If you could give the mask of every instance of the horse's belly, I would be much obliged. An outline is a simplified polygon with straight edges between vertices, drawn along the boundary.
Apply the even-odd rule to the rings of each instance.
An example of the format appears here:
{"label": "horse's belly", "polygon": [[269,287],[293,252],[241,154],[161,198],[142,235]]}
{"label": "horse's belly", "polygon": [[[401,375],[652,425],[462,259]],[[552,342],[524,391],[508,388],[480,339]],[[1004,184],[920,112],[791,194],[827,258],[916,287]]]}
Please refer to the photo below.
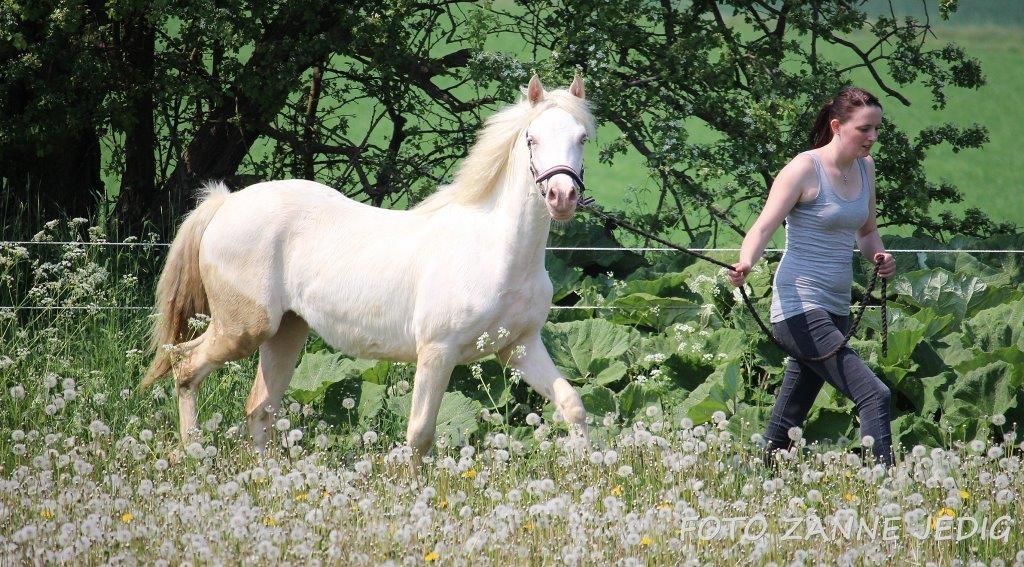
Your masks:
{"label": "horse's belly", "polygon": [[339,317],[319,322],[312,328],[332,347],[347,355],[359,358],[383,359],[407,362],[414,362],[416,358],[415,342],[410,334],[392,326],[382,326],[371,320],[354,321],[347,317]]}

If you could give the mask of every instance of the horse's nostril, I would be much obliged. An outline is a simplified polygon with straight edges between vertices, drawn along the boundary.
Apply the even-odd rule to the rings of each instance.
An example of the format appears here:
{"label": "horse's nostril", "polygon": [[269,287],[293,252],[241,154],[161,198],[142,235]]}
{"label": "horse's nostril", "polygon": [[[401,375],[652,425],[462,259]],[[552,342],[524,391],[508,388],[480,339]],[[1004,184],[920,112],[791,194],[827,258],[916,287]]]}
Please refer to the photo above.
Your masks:
{"label": "horse's nostril", "polygon": [[569,196],[568,194],[569,201],[576,201],[577,199],[577,192],[574,188],[569,191]]}

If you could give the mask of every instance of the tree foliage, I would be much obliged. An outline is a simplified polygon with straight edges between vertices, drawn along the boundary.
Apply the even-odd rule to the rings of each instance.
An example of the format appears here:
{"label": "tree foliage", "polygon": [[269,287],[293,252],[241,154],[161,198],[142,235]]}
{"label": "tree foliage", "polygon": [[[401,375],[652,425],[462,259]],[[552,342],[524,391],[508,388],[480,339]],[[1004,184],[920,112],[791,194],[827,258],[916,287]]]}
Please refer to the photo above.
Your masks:
{"label": "tree foliage", "polygon": [[[354,198],[382,206],[405,206],[433,190],[465,154],[483,115],[515,97],[532,69],[557,82],[583,71],[598,119],[615,125],[623,134],[601,148],[607,162],[629,150],[642,154],[661,192],[656,209],[639,214],[658,227],[682,225],[695,238],[706,228],[742,231],[740,218],[761,205],[776,170],[803,148],[814,111],[858,69],[867,69],[875,84],[863,85],[909,105],[901,89],[916,82],[929,86],[933,106],[944,107],[948,88],[979,88],[985,82],[978,62],[957,45],[933,46],[930,20],[868,15],[859,3],[847,0],[751,0],[520,2],[515,3],[289,0],[2,0],[0,8],[0,178],[9,197],[40,216],[93,214],[108,205],[124,232],[135,233],[149,225],[167,233],[186,209],[195,186],[208,179],[225,179],[237,187],[262,179],[300,177],[317,179]],[[988,138],[983,126],[934,125],[912,134],[889,122],[877,157],[881,225],[912,225],[934,236],[955,233],[983,235],[1013,227],[993,225],[978,209],[936,215],[935,207],[962,200],[955,186],[928,180],[924,168],[925,150],[944,143],[956,150],[980,147]],[[523,48],[518,54],[492,50],[488,38],[511,37]],[[850,53],[856,63],[842,66],[834,55],[837,49]],[[944,17],[957,10],[955,1],[940,5]],[[711,133],[697,139],[694,129]]]}
{"label": "tree foliage", "polygon": [[[613,2],[595,0],[560,4],[523,3],[538,25],[528,28],[530,42],[547,46],[560,67],[580,67],[586,75],[599,120],[613,122],[624,136],[605,150],[607,160],[629,148],[641,153],[660,184],[659,206],[649,220],[664,227],[677,224],[695,207],[708,211],[706,226],[723,225],[742,231],[733,221],[744,208],[759,209],[777,172],[793,155],[808,148],[809,129],[821,104],[848,82],[851,72],[863,68],[874,83],[859,85],[909,105],[900,89],[917,82],[929,86],[933,107],[944,108],[948,88],[980,88],[985,82],[979,63],[955,44],[933,48],[931,21],[891,16],[869,17],[857,2],[814,0],[697,0],[686,2],[626,0]],[[961,194],[951,184],[928,181],[923,164],[927,148],[949,143],[955,151],[979,147],[988,140],[983,126],[935,125],[913,135],[887,120],[877,160],[880,226],[911,225],[936,236],[947,232],[980,235],[1013,227],[993,225],[976,209],[936,217],[935,207],[961,201]],[[712,141],[695,141],[688,133],[694,128],[710,130]],[[943,2],[943,16],[956,9],[955,2]],[[854,58],[854,64],[840,65],[839,58],[838,53]],[[702,227],[687,226],[693,236]]]}

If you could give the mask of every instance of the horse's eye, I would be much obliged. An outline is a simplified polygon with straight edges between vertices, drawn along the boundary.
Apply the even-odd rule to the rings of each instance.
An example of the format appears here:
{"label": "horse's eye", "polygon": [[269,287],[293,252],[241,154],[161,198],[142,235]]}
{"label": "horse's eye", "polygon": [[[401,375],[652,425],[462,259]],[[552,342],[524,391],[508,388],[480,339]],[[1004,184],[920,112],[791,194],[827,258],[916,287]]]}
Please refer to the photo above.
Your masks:
{"label": "horse's eye", "polygon": [[580,144],[584,144],[589,140],[588,136],[584,135],[582,136],[581,137],[579,142]]}

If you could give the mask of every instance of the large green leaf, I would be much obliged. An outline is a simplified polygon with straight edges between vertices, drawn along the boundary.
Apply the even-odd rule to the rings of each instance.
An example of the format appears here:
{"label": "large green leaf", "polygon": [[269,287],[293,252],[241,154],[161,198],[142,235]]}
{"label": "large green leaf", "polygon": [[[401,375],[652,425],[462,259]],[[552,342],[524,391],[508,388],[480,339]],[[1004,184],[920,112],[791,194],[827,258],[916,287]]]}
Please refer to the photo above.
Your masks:
{"label": "large green leaf", "polygon": [[738,436],[742,436],[740,440],[745,440],[753,433],[764,433],[772,408],[766,405],[749,405],[741,403],[739,409],[729,420],[729,424],[727,430]]}
{"label": "large green leaf", "polygon": [[396,363],[390,361],[382,360],[376,362],[376,364],[366,370],[362,374],[362,380],[376,384],[387,384],[389,374]]}
{"label": "large green leaf", "polygon": [[461,392],[468,397],[477,401],[484,407],[488,409],[496,409],[504,406],[512,399],[510,383],[506,375],[507,370],[503,369],[496,359],[489,358],[479,362],[482,369],[482,381],[473,376],[470,365],[461,365],[456,367],[451,377],[449,389]]}
{"label": "large green leaf", "polygon": [[610,304],[610,320],[615,323],[630,325],[641,325],[650,329],[661,330],[676,323],[680,323],[697,320],[702,306],[692,300],[672,297],[665,298],[647,293],[633,293],[614,299]]}
{"label": "large green leaf", "polygon": [[686,286],[687,276],[679,272],[665,274],[652,279],[627,279],[620,295],[624,296],[635,293],[641,293],[664,298],[684,298],[695,302],[700,300],[700,296],[694,293]]}
{"label": "large green leaf", "polygon": [[1024,351],[1016,347],[1011,346],[994,350],[990,352],[984,352],[977,349],[971,349],[973,356],[959,363],[955,368],[958,373],[965,374],[995,362],[1004,362],[1010,364],[1013,369],[1011,375],[1014,387],[1021,387],[1024,383]]}
{"label": "large green leaf", "polygon": [[548,254],[546,261],[546,269],[553,286],[553,294],[552,301],[557,302],[565,297],[574,291],[582,278],[583,272],[581,268],[568,265],[559,255],[553,254]]}
{"label": "large green leaf", "polygon": [[[554,247],[583,247],[594,248],[598,247],[617,248],[623,247],[605,226],[603,222],[593,217],[582,217],[567,225],[556,225],[552,227],[549,237],[550,245]],[[560,250],[548,252],[548,257],[555,253],[567,264],[579,267],[589,273],[610,270],[620,274],[628,274],[644,264],[644,257],[632,251],[580,250]]]}
{"label": "large green leaf", "polygon": [[964,337],[967,343],[984,351],[991,351],[1001,347],[1015,346],[1024,350],[1024,299],[998,305],[982,311],[964,323]]}
{"label": "large green leaf", "polygon": [[387,387],[382,384],[377,384],[370,382],[362,381],[362,386],[359,392],[359,398],[357,403],[358,423],[364,427],[371,427],[383,409]]}
{"label": "large green leaf", "polygon": [[588,320],[551,324],[546,324],[542,330],[542,335],[556,366],[567,379],[578,382],[605,384],[609,384],[623,378],[627,372],[628,352],[639,344],[640,336],[638,332],[628,327],[611,323],[602,319],[588,319]]}
{"label": "large green leaf", "polygon": [[739,409],[738,402],[742,398],[744,389],[740,373],[740,364],[736,361],[730,361],[718,368],[680,404],[677,413],[683,413],[698,423],[709,421],[715,411],[723,411],[728,415],[734,413]]}
{"label": "large green leaf", "polygon": [[955,373],[947,371],[934,376],[922,378],[903,369],[897,368],[883,368],[882,375],[893,385],[893,389],[903,394],[922,415],[933,415],[942,405],[942,392],[946,389],[947,385],[955,380]]}
{"label": "large green leaf", "polygon": [[892,290],[899,295],[900,299],[920,308],[931,308],[940,313],[954,315],[958,321],[974,315],[976,313],[1010,299],[1018,299],[1021,294],[1006,287],[988,285],[980,277],[963,274],[953,274],[943,269],[914,271],[898,276],[893,283]]}
{"label": "large green leaf", "polygon": [[660,400],[663,392],[660,389],[651,387],[640,383],[632,382],[625,387],[617,396],[620,414],[627,419],[631,419],[645,411],[648,406],[656,406],[660,408]]}
{"label": "large green leaf", "polygon": [[458,446],[466,444],[469,437],[478,430],[479,424],[477,419],[483,409],[480,403],[465,396],[458,392],[447,392],[442,400],[437,419],[437,427],[435,438],[445,438],[450,446]]}
{"label": "large green leaf", "polygon": [[617,414],[618,412],[614,393],[609,389],[603,386],[597,385],[589,385],[584,387],[581,393],[581,399],[587,413],[591,416],[594,423],[601,423],[607,413]]}
{"label": "large green leaf", "polygon": [[843,436],[850,438],[853,428],[852,424],[853,416],[849,411],[829,408],[816,408],[809,415],[804,428],[804,436],[809,442],[818,441],[834,441]]}
{"label": "large green leaf", "polygon": [[905,414],[897,418],[892,422],[891,427],[893,438],[893,446],[901,445],[908,450],[919,443],[926,446],[942,446],[944,443],[941,429],[935,421],[927,417],[923,417],[916,414]]}
{"label": "large green leaf", "polygon": [[324,351],[310,353],[303,356],[289,386],[288,394],[297,401],[305,404],[322,398],[327,390],[333,384],[348,379],[361,379],[362,373],[376,365],[376,361],[354,359],[348,358],[341,354]]}
{"label": "large green leaf", "polygon": [[[479,427],[478,418],[483,408],[480,403],[467,397],[460,392],[445,392],[437,414],[435,439],[443,438],[448,441],[449,446],[457,446],[465,444],[470,436],[477,431]],[[407,425],[411,406],[411,393],[387,399],[387,408],[399,430],[404,431]]]}
{"label": "large green leaf", "polygon": [[1004,361],[996,361],[966,372],[957,379],[945,394],[942,420],[944,424],[952,426],[957,437],[969,439],[987,437],[989,431],[987,417],[998,414],[1004,414],[1016,404],[1015,394],[1018,386],[1014,377],[1016,373],[1012,364]]}
{"label": "large green leaf", "polygon": [[972,358],[973,354],[972,350],[965,347],[963,343],[963,337],[961,333],[955,332],[946,336],[936,343],[936,351],[947,366],[951,367],[955,367]]}
{"label": "large green leaf", "polygon": [[878,358],[881,365],[893,367],[903,365],[909,362],[916,347],[923,338],[925,330],[925,326],[921,325],[914,329],[907,329],[891,331],[888,336],[888,351],[886,356]]}

